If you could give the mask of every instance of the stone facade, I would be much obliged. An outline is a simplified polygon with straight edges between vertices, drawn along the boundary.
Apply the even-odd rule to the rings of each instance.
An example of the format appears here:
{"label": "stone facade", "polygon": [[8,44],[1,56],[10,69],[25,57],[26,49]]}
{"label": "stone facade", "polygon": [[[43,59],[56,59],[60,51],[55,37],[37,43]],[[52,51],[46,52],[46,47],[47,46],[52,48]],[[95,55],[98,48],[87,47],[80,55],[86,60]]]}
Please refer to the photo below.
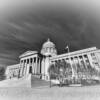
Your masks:
{"label": "stone facade", "polygon": [[20,64],[15,64],[17,65],[12,65],[8,66],[7,65],[6,74],[8,80],[10,77],[10,79],[16,77],[18,77],[20,72],[19,73],[20,69]]}
{"label": "stone facade", "polygon": [[[41,53],[40,53],[36,51],[28,51],[19,56],[20,60],[20,63],[17,65],[15,65],[7,66],[7,68],[6,72],[7,78],[11,78],[15,77],[20,78],[25,76],[31,73],[31,74],[40,76],[42,78],[40,79],[49,80],[49,76],[48,69],[49,68],[51,64],[55,64],[57,62],[61,61],[65,61],[66,63],[70,63],[72,70],[72,77],[77,77],[77,71],[76,73],[75,68],[77,68],[82,66],[83,62],[85,67],[83,68],[88,68],[89,65],[92,65],[90,66],[96,69],[96,70],[100,72],[100,50],[95,47],[85,49],[76,51],[75,52],[71,52],[59,55],[57,55],[57,52],[55,44],[48,39],[43,45],[41,51]],[[77,64],[79,64],[79,66],[77,67]],[[16,72],[16,76],[15,74]]]}
{"label": "stone facade", "polygon": [[[78,75],[78,69],[80,69],[83,65],[84,69],[85,69],[89,70],[90,68],[90,70],[93,69],[97,72],[100,73],[100,54],[100,50],[95,47],[91,47],[93,48],[89,48],[77,51],[64,54],[55,56],[56,57],[51,57],[50,60],[51,65],[52,64],[56,64],[54,63],[65,61],[66,63],[70,63],[72,71],[72,79],[73,77],[77,78],[78,77],[77,73]],[[95,75],[95,77],[98,76],[100,77],[100,74],[99,75]]]}

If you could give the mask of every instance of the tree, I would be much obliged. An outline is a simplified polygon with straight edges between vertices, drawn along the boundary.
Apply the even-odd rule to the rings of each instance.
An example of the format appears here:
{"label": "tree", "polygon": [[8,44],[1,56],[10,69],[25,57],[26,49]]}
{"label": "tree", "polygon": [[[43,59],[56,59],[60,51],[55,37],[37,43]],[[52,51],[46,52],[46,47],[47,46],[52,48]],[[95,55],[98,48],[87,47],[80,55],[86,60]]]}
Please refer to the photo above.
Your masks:
{"label": "tree", "polygon": [[51,79],[56,79],[57,75],[57,69],[55,65],[53,64],[51,64],[48,70],[50,78]]}
{"label": "tree", "polygon": [[5,78],[5,68],[4,67],[0,67],[0,80],[4,80]]}
{"label": "tree", "polygon": [[66,63],[63,59],[62,61],[59,61],[54,64],[51,64],[48,70],[50,77],[50,79],[58,79],[60,81],[60,85],[61,84],[66,81],[67,78],[69,80],[70,79],[72,75],[72,71],[70,63]]}

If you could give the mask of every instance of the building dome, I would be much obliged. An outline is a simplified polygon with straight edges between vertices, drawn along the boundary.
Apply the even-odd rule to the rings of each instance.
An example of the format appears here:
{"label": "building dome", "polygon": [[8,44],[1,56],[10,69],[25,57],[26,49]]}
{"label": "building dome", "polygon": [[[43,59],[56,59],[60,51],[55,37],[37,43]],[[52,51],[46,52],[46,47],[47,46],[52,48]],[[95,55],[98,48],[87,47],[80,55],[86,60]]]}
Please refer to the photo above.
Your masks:
{"label": "building dome", "polygon": [[51,39],[49,39],[43,44],[43,48],[52,47],[53,47],[54,49],[55,45],[54,43],[49,40]]}
{"label": "building dome", "polygon": [[54,43],[49,40],[51,39],[49,39],[43,44],[42,48],[41,53],[42,54],[46,56],[50,55],[51,56],[58,54],[57,53],[55,46],[55,44]]}

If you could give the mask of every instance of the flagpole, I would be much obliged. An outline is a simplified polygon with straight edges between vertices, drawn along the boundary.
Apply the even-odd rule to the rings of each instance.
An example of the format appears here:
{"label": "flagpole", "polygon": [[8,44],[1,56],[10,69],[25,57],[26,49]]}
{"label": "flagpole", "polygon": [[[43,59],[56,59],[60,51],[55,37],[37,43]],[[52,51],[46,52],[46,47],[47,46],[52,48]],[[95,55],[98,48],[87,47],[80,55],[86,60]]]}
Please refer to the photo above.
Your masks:
{"label": "flagpole", "polygon": [[69,46],[68,48],[68,54],[69,52]]}
{"label": "flagpole", "polygon": [[67,45],[68,46],[64,49],[67,49],[68,54],[69,52],[69,46]]}

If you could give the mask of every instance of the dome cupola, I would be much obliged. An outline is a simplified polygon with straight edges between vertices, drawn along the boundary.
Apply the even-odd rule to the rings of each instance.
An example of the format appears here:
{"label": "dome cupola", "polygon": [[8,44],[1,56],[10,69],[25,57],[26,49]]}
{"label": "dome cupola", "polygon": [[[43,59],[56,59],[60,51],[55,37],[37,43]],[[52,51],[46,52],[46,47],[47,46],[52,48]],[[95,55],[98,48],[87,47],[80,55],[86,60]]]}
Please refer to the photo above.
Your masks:
{"label": "dome cupola", "polygon": [[55,47],[55,44],[54,43],[49,40],[51,39],[48,39],[43,45],[42,47],[41,54],[47,56],[52,56],[57,55],[57,51]]}
{"label": "dome cupola", "polygon": [[55,44],[53,42],[52,43],[48,37],[47,43],[46,41],[43,45],[43,48],[51,47],[55,47]]}

